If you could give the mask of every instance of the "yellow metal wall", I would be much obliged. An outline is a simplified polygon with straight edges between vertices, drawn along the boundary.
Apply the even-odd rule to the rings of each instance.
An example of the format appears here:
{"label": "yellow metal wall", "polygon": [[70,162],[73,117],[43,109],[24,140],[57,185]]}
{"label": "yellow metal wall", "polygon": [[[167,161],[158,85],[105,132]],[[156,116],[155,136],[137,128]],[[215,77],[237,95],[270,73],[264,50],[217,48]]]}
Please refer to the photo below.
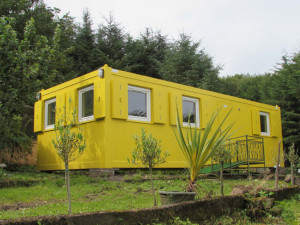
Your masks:
{"label": "yellow metal wall", "polygon": [[[266,162],[266,167],[272,167],[276,164],[274,160],[278,146],[278,141],[282,140],[281,129],[280,109],[277,107],[254,102],[182,85],[135,74],[113,69],[104,65],[104,78],[99,78],[96,71],[49,89],[41,91],[42,99],[35,104],[35,130],[38,134],[38,170],[52,170],[63,169],[62,161],[58,157],[51,141],[54,137],[54,130],[44,131],[44,101],[56,97],[57,110],[65,103],[67,107],[67,117],[78,104],[77,90],[94,84],[94,120],[83,122],[81,126],[83,128],[87,146],[85,153],[81,158],[71,164],[71,169],[96,168],[126,168],[134,166],[127,162],[135,145],[132,135],[141,133],[142,127],[162,141],[163,149],[168,150],[170,155],[166,163],[160,166],[166,168],[176,168],[185,167],[183,156],[179,149],[173,132],[176,122],[176,105],[182,113],[182,96],[199,98],[200,124],[202,130],[210,118],[211,114],[219,108],[222,108],[218,121],[220,122],[227,112],[233,108],[227,123],[235,122],[233,130],[236,130],[235,137],[247,135],[260,136],[260,123],[259,112],[267,112],[270,116],[270,125],[271,135],[264,138]],[[128,85],[151,89],[151,122],[144,122],[128,120]],[[76,99],[69,105],[69,98]]]}

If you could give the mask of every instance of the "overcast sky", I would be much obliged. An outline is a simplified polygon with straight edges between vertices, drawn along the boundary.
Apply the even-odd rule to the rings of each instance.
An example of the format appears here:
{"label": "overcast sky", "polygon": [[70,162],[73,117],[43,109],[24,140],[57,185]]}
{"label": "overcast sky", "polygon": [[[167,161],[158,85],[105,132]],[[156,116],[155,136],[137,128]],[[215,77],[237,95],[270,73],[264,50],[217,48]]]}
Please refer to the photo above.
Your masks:
{"label": "overcast sky", "polygon": [[220,76],[233,75],[239,73],[260,74],[272,71],[283,55],[292,53],[300,50],[300,0],[185,0],[183,1],[177,0],[67,0],[45,0],[47,5],[61,9],[63,14],[68,12],[74,17],[76,22],[81,22],[83,9],[89,9],[96,29],[97,25],[104,22],[103,17],[108,17],[111,12],[114,16],[116,21],[124,27],[125,31],[136,37],[148,27],[152,28],[154,31],[160,30],[162,34],[168,35],[169,39],[177,39],[180,32],[184,32],[190,34],[193,40],[197,41],[201,40],[202,46],[208,54],[214,57],[214,64],[224,65]]}

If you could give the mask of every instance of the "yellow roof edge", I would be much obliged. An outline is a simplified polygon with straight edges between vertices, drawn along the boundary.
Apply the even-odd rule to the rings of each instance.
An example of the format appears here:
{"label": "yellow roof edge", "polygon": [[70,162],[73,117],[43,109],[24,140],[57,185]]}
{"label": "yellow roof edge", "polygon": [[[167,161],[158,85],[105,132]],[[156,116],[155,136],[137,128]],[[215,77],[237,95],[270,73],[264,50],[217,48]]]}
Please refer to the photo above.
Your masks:
{"label": "yellow roof edge", "polygon": [[[179,89],[189,92],[193,92],[198,94],[202,94],[214,97],[218,97],[227,100],[238,102],[242,102],[242,103],[254,105],[270,109],[277,110],[281,108],[277,105],[275,106],[250,100],[245,99],[238,97],[228,95],[203,89],[185,85],[173,82],[160,79],[147,76],[133,73],[120,70],[116,70],[112,69],[112,75],[114,75],[128,78],[149,83],[152,83],[169,87],[173,87]],[[117,72],[120,71],[121,73]]]}
{"label": "yellow roof edge", "polygon": [[[197,93],[198,94],[202,94],[214,97],[218,97],[227,100],[249,104],[275,110],[280,110],[280,108],[277,104],[276,106],[245,99],[216,92],[206,90],[169,81],[164,80],[151,77],[121,70],[111,68],[106,64],[102,67],[107,73],[110,69],[111,74],[117,76],[129,78],[135,80],[156,84],[169,87],[173,87],[184,91]],[[47,95],[65,88],[87,80],[94,78],[98,76],[98,69],[86,74],[81,76],[57,85],[45,90],[43,89],[40,91],[43,96]]]}

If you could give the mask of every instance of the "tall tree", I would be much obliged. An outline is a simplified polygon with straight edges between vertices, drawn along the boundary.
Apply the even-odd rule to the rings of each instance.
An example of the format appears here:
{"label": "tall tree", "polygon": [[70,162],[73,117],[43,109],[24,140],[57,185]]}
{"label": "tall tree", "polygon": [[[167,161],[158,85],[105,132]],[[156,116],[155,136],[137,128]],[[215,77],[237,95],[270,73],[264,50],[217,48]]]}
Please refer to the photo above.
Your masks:
{"label": "tall tree", "polygon": [[122,66],[124,70],[153,77],[160,78],[159,71],[160,64],[164,58],[167,48],[166,36],[162,36],[160,32],[154,33],[151,29],[147,28],[146,30],[138,39],[134,40],[129,36],[125,46],[126,54],[122,60]]}
{"label": "tall tree", "polygon": [[[7,148],[13,151],[16,149],[20,149],[28,150],[30,141],[28,135],[25,134],[26,127],[23,122],[28,108],[32,111],[35,98],[35,93],[44,88],[48,88],[64,81],[66,78],[62,72],[66,68],[67,58],[66,53],[68,49],[62,51],[59,44],[61,32],[59,26],[56,29],[53,40],[51,40],[52,46],[45,36],[36,34],[35,22],[33,18],[27,22],[24,32],[24,39],[19,41],[17,37],[17,33],[10,24],[11,19],[0,18],[0,68],[0,97],[1,113],[0,117],[1,122],[0,127],[0,150]],[[29,117],[25,122],[26,124],[33,119]]]}
{"label": "tall tree", "polygon": [[298,52],[289,57],[287,56],[283,56],[283,61],[272,77],[272,83],[269,85],[271,93],[270,92],[271,100],[268,102],[279,105],[281,107],[282,117],[283,135],[285,144],[290,145],[294,142],[297,149],[300,145],[300,52]]}
{"label": "tall tree", "polygon": [[182,33],[179,40],[172,44],[171,43],[171,48],[167,52],[165,58],[160,68],[160,73],[163,79],[187,85],[196,87],[200,87],[210,89],[214,89],[212,86],[213,84],[209,78],[210,76],[217,77],[220,68],[213,65],[212,58],[203,50],[199,50],[200,42],[193,42],[190,36]]}
{"label": "tall tree", "polygon": [[82,75],[89,72],[93,70],[97,67],[97,57],[95,56],[96,52],[95,35],[94,31],[92,28],[92,21],[90,16],[90,12],[88,10],[84,10],[83,15],[83,23],[79,28],[78,26],[78,30],[75,42],[75,49],[74,54],[75,66],[78,73],[77,75]]}
{"label": "tall tree", "polygon": [[30,18],[34,18],[36,22],[35,21],[36,33],[39,35],[44,35],[49,39],[53,37],[56,27],[59,21],[55,20],[55,16],[56,17],[60,10],[56,8],[51,8],[46,6],[43,0],[1,0],[0,9],[0,17],[6,16],[4,17],[14,18],[14,23],[11,24],[12,28],[16,31],[18,39],[22,40],[25,37],[23,32],[27,22]]}
{"label": "tall tree", "polygon": [[128,34],[124,32],[122,27],[117,23],[112,15],[110,15],[109,18],[105,18],[106,24],[100,24],[97,34],[97,53],[99,56],[98,64],[102,65],[103,63],[108,64],[113,67],[122,69],[122,65],[121,61],[125,54],[125,42],[127,38]]}

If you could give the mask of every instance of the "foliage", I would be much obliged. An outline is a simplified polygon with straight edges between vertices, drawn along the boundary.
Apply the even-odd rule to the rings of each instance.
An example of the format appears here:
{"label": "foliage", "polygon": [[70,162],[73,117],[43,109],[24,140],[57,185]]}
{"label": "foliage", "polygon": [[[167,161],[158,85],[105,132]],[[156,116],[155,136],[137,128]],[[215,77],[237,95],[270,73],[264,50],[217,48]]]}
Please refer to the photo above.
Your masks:
{"label": "foliage", "polygon": [[[188,128],[183,128],[180,121],[178,110],[177,111],[177,129],[174,133],[176,137],[179,146],[186,160],[189,169],[190,175],[190,179],[188,187],[188,191],[192,191],[195,190],[195,186],[194,186],[196,178],[199,172],[204,166],[207,161],[212,158],[216,151],[224,145],[227,140],[231,135],[230,131],[233,125],[231,124],[223,129],[223,125],[228,116],[231,110],[220,123],[214,131],[213,129],[214,123],[221,109],[220,108],[217,112],[213,113],[204,130],[203,136],[200,128],[190,126],[192,125],[188,122]],[[186,129],[186,133],[184,136],[184,129]]]}
{"label": "foliage", "polygon": [[284,141],[286,145],[291,145],[294,141],[296,148],[300,145],[300,91],[300,74],[299,76],[300,68],[300,52],[298,52],[293,55],[289,57],[283,57],[283,61],[280,66],[275,73],[272,78],[271,89],[271,100],[280,106],[282,111],[282,121],[283,133]]}
{"label": "foliage", "polygon": [[297,163],[300,162],[299,157],[297,152],[299,152],[295,150],[295,145],[293,142],[289,148],[288,147],[288,152],[285,152],[285,159],[289,161],[290,162],[291,174],[291,182],[293,186],[294,184],[294,171],[296,165],[297,167]]}
{"label": "foliage", "polygon": [[161,141],[153,137],[151,133],[147,136],[147,135],[146,131],[142,128],[142,135],[140,136],[135,135],[134,138],[136,143],[136,147],[132,153],[132,159],[130,160],[128,159],[130,163],[144,166],[148,168],[153,168],[158,165],[162,164],[166,162],[166,158],[170,155],[167,151],[163,152],[161,148]]}
{"label": "foliage", "polygon": [[222,147],[218,148],[212,158],[215,162],[220,163],[222,163],[229,162],[232,156],[231,157],[231,153],[230,150],[225,147],[226,146],[220,146]]}
{"label": "foliage", "polygon": [[142,33],[138,39],[133,39],[132,37],[128,36],[125,46],[126,53],[122,60],[122,67],[124,70],[153,77],[157,78],[161,78],[159,72],[160,64],[163,60],[167,50],[168,45],[167,44],[166,37],[159,32],[154,33],[152,30],[147,28],[144,33]]}
{"label": "foliage", "polygon": [[223,186],[223,167],[225,162],[229,162],[231,160],[232,156],[230,150],[224,146],[220,146],[222,147],[218,148],[212,158],[212,160],[217,162],[217,163],[221,164],[220,177],[220,187],[221,193],[224,197]]}
{"label": "foliage", "polygon": [[115,20],[112,14],[111,16],[110,14],[109,18],[105,18],[105,20],[106,24],[100,24],[97,34],[97,40],[96,47],[101,57],[104,61],[107,65],[108,64],[113,67],[122,69],[121,62],[123,58],[127,53],[125,51],[125,42],[126,38],[128,35],[124,32],[122,27]]}
{"label": "foliage", "polygon": [[280,214],[286,223],[287,224],[299,224],[299,219],[300,221],[299,214],[299,210],[300,194],[293,196],[294,197],[289,200],[285,200],[276,202],[276,206],[274,207],[279,207],[277,208],[281,209],[281,214]]}
{"label": "foliage", "polygon": [[97,63],[96,49],[95,38],[95,34],[93,29],[92,28],[92,22],[90,17],[90,13],[87,9],[83,13],[83,24],[77,28],[77,32],[74,47],[75,45],[75,50],[73,56],[76,63],[75,66],[77,71],[77,75],[79,76],[92,71],[93,70],[95,70],[97,66],[100,67]]}
{"label": "foliage", "polygon": [[213,66],[212,59],[203,49],[199,51],[200,42],[193,42],[188,34],[180,33],[180,39],[171,44],[160,67],[160,74],[163,79],[174,82],[196,87],[199,87],[211,90],[217,90],[217,85],[211,82],[218,82],[218,73],[221,68]]}
{"label": "foliage", "polygon": [[[66,184],[67,188],[68,198],[69,210],[69,214],[71,214],[71,198],[70,189],[69,168],[69,162],[74,161],[80,157],[83,153],[86,146],[84,138],[82,133],[82,129],[80,129],[78,124],[76,124],[76,108],[72,114],[73,120],[71,121],[65,120],[66,111],[66,107],[64,107],[64,113],[61,117],[57,119],[55,124],[54,129],[56,137],[52,141],[54,146],[57,151],[58,156],[63,160],[65,167]],[[57,113],[56,116],[60,116]],[[67,122],[67,124],[64,123]]]}
{"label": "foliage", "polygon": [[84,138],[82,132],[82,130],[76,122],[76,114],[77,113],[73,112],[73,121],[70,123],[65,124],[65,119],[63,118],[59,118],[56,122],[54,128],[56,136],[56,138],[52,140],[52,142],[59,156],[63,161],[66,165],[69,162],[77,160],[83,153],[85,148],[86,147]]}
{"label": "foliage", "polygon": [[131,159],[128,159],[128,162],[133,164],[145,166],[147,169],[149,167],[152,190],[154,202],[154,206],[157,206],[154,188],[153,181],[152,171],[155,166],[162,164],[166,162],[166,159],[169,155],[168,151],[162,152],[161,145],[161,141],[157,139],[150,134],[147,136],[146,132],[142,127],[142,135],[140,136],[134,136],[134,137],[136,144],[136,148],[133,150]]}
{"label": "foliage", "polygon": [[0,168],[0,177],[1,179],[7,176],[7,174],[6,170],[5,170],[2,168]]}

